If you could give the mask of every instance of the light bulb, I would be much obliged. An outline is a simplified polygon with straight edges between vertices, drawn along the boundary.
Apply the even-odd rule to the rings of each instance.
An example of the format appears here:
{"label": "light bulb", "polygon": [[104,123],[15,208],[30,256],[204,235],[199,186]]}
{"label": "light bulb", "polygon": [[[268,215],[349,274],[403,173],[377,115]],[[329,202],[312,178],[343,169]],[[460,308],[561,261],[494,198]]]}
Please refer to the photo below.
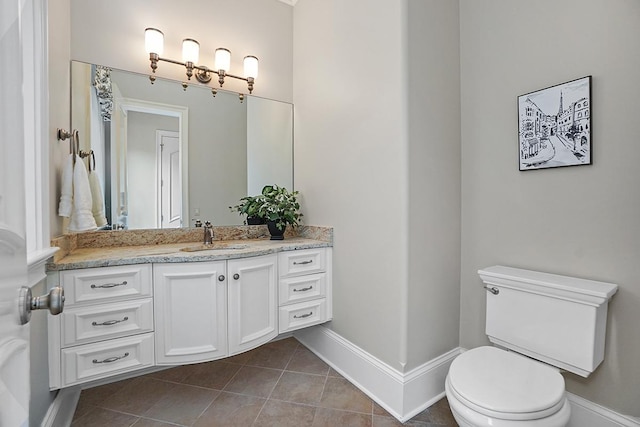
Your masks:
{"label": "light bulb", "polygon": [[258,58],[254,56],[246,56],[244,59],[244,78],[252,78],[256,79],[258,75]]}
{"label": "light bulb", "polygon": [[230,70],[231,53],[228,49],[222,48],[218,48],[215,52],[215,67],[216,71],[222,70],[226,72]]}
{"label": "light bulb", "polygon": [[154,53],[160,56],[163,54],[164,35],[160,30],[153,28],[145,28],[145,49],[148,54]]}
{"label": "light bulb", "polygon": [[195,40],[187,38],[183,40],[182,49],[182,57],[184,63],[190,62],[197,65],[199,58],[199,43]]}

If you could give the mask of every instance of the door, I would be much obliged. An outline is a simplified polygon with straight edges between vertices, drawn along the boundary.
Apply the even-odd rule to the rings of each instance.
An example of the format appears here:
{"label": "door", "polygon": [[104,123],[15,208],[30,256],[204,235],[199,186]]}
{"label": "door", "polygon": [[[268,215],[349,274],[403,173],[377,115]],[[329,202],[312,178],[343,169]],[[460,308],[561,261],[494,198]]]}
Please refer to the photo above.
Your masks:
{"label": "door", "polygon": [[276,271],[277,254],[241,259],[233,259],[228,261],[228,273],[229,329],[229,354],[233,355],[256,347],[269,341],[278,335],[277,313],[278,309],[276,297],[277,293],[277,275]]}
{"label": "door", "polygon": [[225,275],[226,261],[210,262],[154,264],[154,309],[155,315],[156,361],[157,365],[168,364],[194,363],[227,356],[227,281]]}
{"label": "door", "polygon": [[182,192],[180,162],[180,154],[179,133],[170,131],[157,131],[158,150],[160,154],[158,168],[159,172],[159,186],[160,190],[159,199],[159,207],[161,228],[178,228],[182,226]]}
{"label": "door", "polygon": [[29,398],[30,394],[29,373],[29,325],[20,325],[18,309],[19,288],[27,283],[27,271],[25,237],[25,198],[24,143],[24,106],[22,87],[23,62],[22,49],[21,0],[3,0],[0,4],[0,87],[0,426],[27,426],[29,422]]}

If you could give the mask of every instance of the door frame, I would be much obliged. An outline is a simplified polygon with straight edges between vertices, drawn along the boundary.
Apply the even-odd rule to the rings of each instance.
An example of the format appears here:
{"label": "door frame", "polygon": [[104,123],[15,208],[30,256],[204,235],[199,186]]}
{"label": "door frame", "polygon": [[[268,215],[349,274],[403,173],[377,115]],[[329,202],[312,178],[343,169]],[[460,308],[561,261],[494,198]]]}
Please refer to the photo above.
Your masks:
{"label": "door frame", "polygon": [[[126,116],[130,111],[174,117],[178,118],[178,127],[180,151],[180,171],[182,190],[182,201],[183,223],[185,212],[188,213],[189,199],[188,158],[188,107],[185,107],[130,98],[119,98],[114,100],[115,105],[114,108],[119,108]],[[156,192],[156,198],[158,193]]]}
{"label": "door frame", "polygon": [[[164,228],[162,219],[163,213],[163,200],[162,195],[163,191],[163,187],[162,183],[163,179],[162,173],[163,155],[162,141],[165,136],[174,137],[180,139],[180,132],[163,130],[156,130],[156,203],[155,203],[157,212],[156,219],[156,228]],[[184,205],[180,217],[181,227],[184,226]],[[182,182],[180,184],[181,188],[181,192],[183,191]],[[182,180],[181,175],[179,180]]]}

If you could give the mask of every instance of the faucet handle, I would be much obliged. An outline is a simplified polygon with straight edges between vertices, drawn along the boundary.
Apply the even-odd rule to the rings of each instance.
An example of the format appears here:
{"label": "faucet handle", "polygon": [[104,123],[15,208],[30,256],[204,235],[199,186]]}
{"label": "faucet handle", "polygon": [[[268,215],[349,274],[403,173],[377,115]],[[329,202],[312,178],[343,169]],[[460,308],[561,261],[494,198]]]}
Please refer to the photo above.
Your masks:
{"label": "faucet handle", "polygon": [[208,228],[211,227],[212,227],[212,226],[211,222],[207,220],[206,222],[205,220],[204,226]]}
{"label": "faucet handle", "polygon": [[199,219],[192,219],[194,222],[195,220],[195,222],[194,226],[197,227],[202,227],[202,221]]}

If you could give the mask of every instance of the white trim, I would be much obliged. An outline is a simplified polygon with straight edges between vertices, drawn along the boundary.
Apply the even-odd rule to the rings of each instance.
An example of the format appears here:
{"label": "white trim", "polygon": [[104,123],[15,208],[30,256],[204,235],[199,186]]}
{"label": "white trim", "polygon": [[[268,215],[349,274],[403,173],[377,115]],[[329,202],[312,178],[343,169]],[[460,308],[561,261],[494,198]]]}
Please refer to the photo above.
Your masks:
{"label": "white trim", "polygon": [[295,6],[298,0],[278,0],[281,2],[291,6]]}
{"label": "white trim", "polygon": [[27,253],[28,277],[28,286],[32,287],[34,286],[46,278],[46,273],[45,269],[47,260],[56,252],[60,249],[56,247],[52,247],[43,249]]}
{"label": "white trim", "polygon": [[81,387],[77,386],[75,387],[61,389],[50,406],[41,424],[42,427],[63,427],[70,426],[73,418],[78,401],[80,397]]}
{"label": "white trim", "polygon": [[567,427],[582,427],[586,426],[595,427],[640,427],[640,419],[620,414],[616,412],[590,401],[574,394],[567,392],[567,397],[571,405],[571,417]]}
{"label": "white trim", "polygon": [[48,32],[47,15],[48,5],[46,1],[36,0],[33,3],[33,23],[30,34],[26,37],[33,53],[28,58],[30,69],[24,71],[25,77],[33,81],[32,92],[27,92],[25,99],[25,127],[26,131],[24,143],[25,151],[25,189],[27,252],[30,257],[32,252],[38,252],[49,247],[49,194],[48,187],[49,165],[49,136],[48,87],[48,47],[47,36]]}
{"label": "white trim", "polygon": [[400,421],[405,422],[444,397],[444,383],[451,361],[462,352],[460,348],[456,348],[425,363],[406,373],[401,372],[375,357],[326,327],[321,325],[304,329],[293,333],[296,338],[318,356]]}

